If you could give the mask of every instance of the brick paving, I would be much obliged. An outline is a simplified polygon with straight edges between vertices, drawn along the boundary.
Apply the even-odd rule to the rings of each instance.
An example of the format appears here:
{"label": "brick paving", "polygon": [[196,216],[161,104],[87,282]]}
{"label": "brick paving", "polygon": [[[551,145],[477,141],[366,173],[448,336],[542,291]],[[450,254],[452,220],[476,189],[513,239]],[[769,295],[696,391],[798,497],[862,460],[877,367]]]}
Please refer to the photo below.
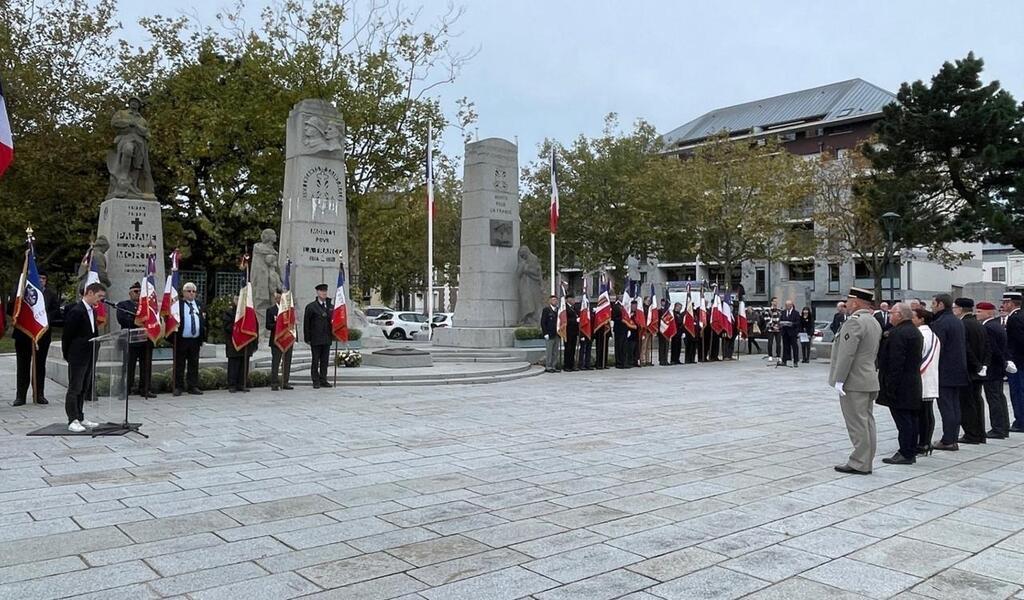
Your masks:
{"label": "brick paving", "polygon": [[[549,375],[504,384],[482,385],[215,393],[135,402],[135,414],[152,438],[29,438],[27,430],[63,419],[62,390],[51,385],[49,407],[0,408],[0,598],[212,598],[451,599],[719,599],[1024,598],[1024,435],[923,459],[911,467],[885,466],[879,460],[896,450],[895,431],[886,412],[878,409],[879,455],[872,477],[844,476],[831,470],[850,450],[835,396],[825,384],[825,365],[813,364],[796,369],[766,369],[761,359],[744,357],[740,363]],[[13,393],[13,359],[0,358],[0,391],[8,402]]]}

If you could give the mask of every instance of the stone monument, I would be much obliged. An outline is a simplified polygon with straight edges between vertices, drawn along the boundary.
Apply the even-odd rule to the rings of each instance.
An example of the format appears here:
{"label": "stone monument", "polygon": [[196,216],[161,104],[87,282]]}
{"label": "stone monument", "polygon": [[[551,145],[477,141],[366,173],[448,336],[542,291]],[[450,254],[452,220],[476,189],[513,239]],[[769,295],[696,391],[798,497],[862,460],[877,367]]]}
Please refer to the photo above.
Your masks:
{"label": "stone monument", "polygon": [[282,277],[279,267],[279,254],[274,245],[277,241],[277,233],[272,229],[264,229],[261,233],[261,241],[253,245],[250,279],[252,285],[254,305],[259,323],[259,331],[261,338],[269,338],[269,332],[265,327],[266,310],[274,304],[274,297],[276,288],[281,287]]}
{"label": "stone monument", "polygon": [[[151,244],[155,245],[157,256],[156,287],[161,295],[164,283],[164,246],[161,208],[155,197],[149,158],[150,134],[148,124],[141,114],[142,103],[136,98],[130,98],[127,108],[116,111],[110,123],[115,131],[114,146],[107,154],[107,167],[110,174],[110,182],[106,198],[100,206],[96,250],[100,250],[100,237],[108,241],[109,249],[105,251],[106,269],[109,280],[108,298],[115,302],[127,299],[129,285],[144,278]],[[116,319],[110,319],[113,328],[117,328]]]}
{"label": "stone monument", "polygon": [[315,296],[315,285],[328,283],[333,297],[338,271],[338,252],[344,257],[348,268],[347,209],[345,191],[344,123],[338,111],[326,100],[308,99],[296,103],[289,114],[286,130],[286,158],[281,223],[281,249],[278,259],[278,273],[283,272],[287,259],[292,259],[292,289],[299,318],[297,338],[302,339],[302,310]]}
{"label": "stone monument", "polygon": [[543,275],[539,259],[527,246],[521,246],[518,253],[517,278],[519,305],[519,319],[517,324],[521,326],[539,327],[541,314],[544,305],[543,280]]}
{"label": "stone monument", "polygon": [[518,274],[520,230],[518,184],[518,158],[516,145],[504,139],[490,138],[466,145],[463,192],[459,294],[452,327],[434,330],[434,342],[438,345],[470,347],[510,347],[514,345],[514,329],[521,320]]}

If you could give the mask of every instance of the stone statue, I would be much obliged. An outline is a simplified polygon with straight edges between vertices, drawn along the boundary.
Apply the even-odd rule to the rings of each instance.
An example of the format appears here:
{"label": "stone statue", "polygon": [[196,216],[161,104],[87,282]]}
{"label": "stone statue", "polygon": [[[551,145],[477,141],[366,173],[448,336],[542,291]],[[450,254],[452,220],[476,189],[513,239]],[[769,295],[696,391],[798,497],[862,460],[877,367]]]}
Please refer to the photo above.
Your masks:
{"label": "stone statue", "polygon": [[115,112],[111,120],[111,125],[116,131],[113,150],[107,152],[107,167],[110,174],[110,182],[106,198],[149,199],[156,200],[148,152],[150,133],[148,124],[140,112],[142,101],[135,97],[128,99],[128,107]]}
{"label": "stone statue", "polygon": [[342,139],[344,130],[335,123],[318,116],[310,116],[303,123],[303,143],[311,152],[328,151],[339,151],[343,149]]}
{"label": "stone statue", "polygon": [[279,267],[278,252],[274,245],[277,241],[277,233],[272,229],[264,229],[261,234],[261,241],[253,245],[250,280],[252,284],[254,304],[258,314],[261,318],[267,309],[274,303],[274,291],[281,286],[282,279]]}
{"label": "stone statue", "polygon": [[639,268],[639,260],[633,256],[628,256],[626,263],[626,270],[627,278],[632,281],[638,282],[641,280],[641,276]]}
{"label": "stone statue", "polygon": [[540,313],[543,303],[542,280],[542,272],[538,257],[526,246],[520,246],[518,253],[518,260],[516,271],[518,281],[519,319],[519,325],[526,326],[538,326],[540,319]]}
{"label": "stone statue", "polygon": [[[105,236],[99,235],[93,244],[92,260],[95,264],[100,282],[109,289],[112,285],[107,272],[107,264],[106,253],[110,247],[109,242]],[[78,287],[80,291],[83,289],[89,272],[89,264],[83,263],[79,265],[78,276]],[[125,293],[127,290],[118,290],[117,293]]]}

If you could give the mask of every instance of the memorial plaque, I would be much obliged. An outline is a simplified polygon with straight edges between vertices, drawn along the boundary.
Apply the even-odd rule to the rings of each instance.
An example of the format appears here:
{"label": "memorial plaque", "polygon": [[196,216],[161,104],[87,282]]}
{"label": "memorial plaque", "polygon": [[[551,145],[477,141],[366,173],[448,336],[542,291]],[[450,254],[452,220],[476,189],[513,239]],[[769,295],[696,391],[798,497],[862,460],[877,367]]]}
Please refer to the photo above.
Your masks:
{"label": "memorial plaque", "polygon": [[112,198],[102,202],[96,235],[106,237],[111,247],[106,251],[107,273],[111,283],[107,298],[114,302],[127,299],[129,285],[141,280],[145,273],[151,244],[156,245],[157,265],[156,284],[162,294],[165,262],[161,208],[158,202],[151,200]]}
{"label": "memorial plaque", "polygon": [[504,220],[490,219],[490,245],[500,247],[512,247],[513,243],[513,222],[508,220]]}

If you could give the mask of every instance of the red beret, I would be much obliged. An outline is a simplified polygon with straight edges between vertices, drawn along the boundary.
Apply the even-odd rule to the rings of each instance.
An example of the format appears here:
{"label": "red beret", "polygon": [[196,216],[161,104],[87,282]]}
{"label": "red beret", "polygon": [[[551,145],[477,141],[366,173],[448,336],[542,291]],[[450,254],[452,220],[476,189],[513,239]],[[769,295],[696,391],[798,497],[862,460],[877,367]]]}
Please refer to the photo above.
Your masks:
{"label": "red beret", "polygon": [[990,302],[983,301],[976,304],[976,308],[979,310],[995,310],[996,308],[994,304]]}

